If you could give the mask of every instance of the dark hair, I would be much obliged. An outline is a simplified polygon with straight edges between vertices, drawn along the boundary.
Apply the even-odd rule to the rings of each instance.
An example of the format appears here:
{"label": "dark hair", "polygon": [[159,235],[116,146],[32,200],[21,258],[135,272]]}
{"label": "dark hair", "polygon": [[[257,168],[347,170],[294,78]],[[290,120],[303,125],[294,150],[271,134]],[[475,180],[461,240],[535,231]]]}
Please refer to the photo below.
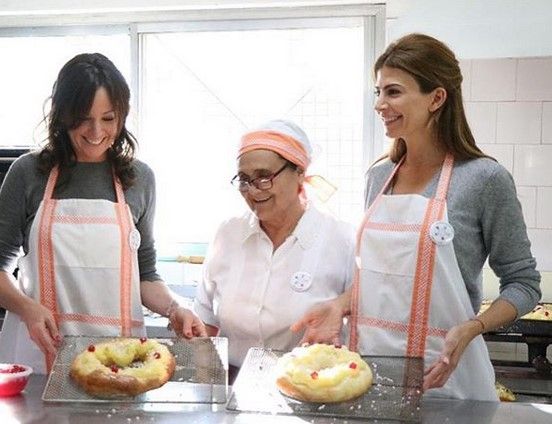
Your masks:
{"label": "dark hair", "polygon": [[98,53],[77,55],[65,64],[60,71],[52,90],[50,111],[44,119],[47,124],[48,136],[46,142],[39,155],[39,167],[42,172],[47,173],[57,164],[63,171],[77,162],[69,136],[68,130],[76,128],[88,114],[92,106],[96,92],[100,88],[104,88],[107,92],[119,122],[119,131],[112,146],[108,149],[107,156],[112,165],[124,188],[131,186],[136,178],[133,163],[137,142],[134,136],[126,129],[125,122],[129,112],[130,90],[122,74],[108,58]]}
{"label": "dark hair", "polygon": [[[463,103],[461,89],[462,77],[458,61],[452,51],[442,42],[432,37],[423,34],[413,33],[405,36],[390,44],[385,51],[377,60],[374,66],[374,75],[385,66],[402,70],[411,75],[417,82],[422,93],[427,94],[439,87],[445,88],[447,95],[445,102],[434,114],[434,118],[437,125],[437,132],[438,142],[457,159],[467,159],[487,156],[476,146],[475,140],[466,119]],[[388,156],[393,162],[397,162],[406,152],[406,143],[400,138],[393,141]]]}

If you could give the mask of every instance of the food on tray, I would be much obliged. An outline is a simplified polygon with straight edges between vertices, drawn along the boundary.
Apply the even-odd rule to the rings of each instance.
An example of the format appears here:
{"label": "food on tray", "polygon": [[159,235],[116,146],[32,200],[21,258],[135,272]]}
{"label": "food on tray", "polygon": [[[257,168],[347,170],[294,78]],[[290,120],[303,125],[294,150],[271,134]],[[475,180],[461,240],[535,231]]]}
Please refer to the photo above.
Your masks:
{"label": "food on tray", "polygon": [[[538,304],[532,311],[524,315],[519,319],[537,320],[552,321],[552,304]],[[480,310],[479,314],[480,314],[490,307],[489,306],[493,302],[487,301],[483,301]]]}
{"label": "food on tray", "polygon": [[510,402],[516,400],[516,398],[512,391],[508,388],[496,380],[495,385],[496,391],[500,401],[506,401]]}
{"label": "food on tray", "polygon": [[547,321],[548,320],[552,320],[552,305],[541,304],[543,305],[537,305],[533,310],[533,311],[523,316],[522,319],[543,320]]}
{"label": "food on tray", "polygon": [[105,397],[124,395],[134,396],[152,389],[160,387],[169,380],[175,370],[175,359],[167,347],[157,341],[145,338],[121,338],[88,346],[86,350],[76,356],[71,366],[70,375],[86,392],[94,396]]}
{"label": "food on tray", "polygon": [[280,357],[277,364],[278,374],[276,383],[280,391],[287,396],[304,401],[329,403],[345,401],[358,397],[368,390],[372,384],[373,376],[370,368],[358,353],[350,351],[345,347],[338,347],[322,344],[314,344],[309,346],[298,347]]}

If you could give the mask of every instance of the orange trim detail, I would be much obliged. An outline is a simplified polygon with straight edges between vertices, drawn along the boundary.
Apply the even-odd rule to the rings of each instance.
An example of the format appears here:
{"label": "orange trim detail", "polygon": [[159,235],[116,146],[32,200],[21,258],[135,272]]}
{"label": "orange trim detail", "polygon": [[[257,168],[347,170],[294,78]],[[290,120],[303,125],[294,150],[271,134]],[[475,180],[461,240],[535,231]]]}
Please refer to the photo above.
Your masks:
{"label": "orange trim detail", "polygon": [[120,299],[121,321],[121,334],[126,337],[131,336],[131,285],[132,271],[131,252],[129,244],[129,240],[130,232],[132,228],[130,224],[130,213],[124,199],[124,195],[120,181],[115,176],[115,188],[117,196],[117,201],[115,208],[120,231],[120,240],[121,244],[120,255],[121,268],[120,277]]}
{"label": "orange trim detail", "polygon": [[117,225],[118,223],[116,218],[104,216],[73,216],[61,215],[57,215],[53,217],[54,223],[65,224],[105,224],[109,225],[110,224]]}
{"label": "orange trim detail", "polygon": [[394,232],[412,232],[416,233],[422,231],[422,225],[418,224],[411,224],[389,223],[382,223],[370,221],[371,222],[367,222],[364,228],[367,229],[371,229],[379,231]]}
{"label": "orange trim detail", "polygon": [[[57,317],[60,322],[79,322],[91,324],[96,325],[101,325],[116,326],[118,327],[122,325],[122,319],[115,317],[110,317],[91,315],[83,314],[68,313],[64,314],[59,314]],[[130,326],[135,327],[139,327],[143,326],[144,322],[137,320],[130,320]]]}
{"label": "orange trim detail", "polygon": [[372,204],[368,209],[365,214],[357,232],[356,236],[355,257],[356,259],[353,272],[353,277],[351,303],[350,330],[350,334],[349,349],[353,351],[358,351],[358,319],[360,314],[359,311],[360,287],[360,268],[361,264],[360,255],[360,247],[364,230],[373,212],[380,201],[383,194],[393,179],[397,171],[405,159],[403,156],[395,166],[391,174],[384,184],[378,195]]}
{"label": "orange trim detail", "polygon": [[[368,326],[403,333],[408,333],[409,329],[409,325],[407,323],[396,321],[386,320],[376,317],[362,316],[357,320],[360,325]],[[449,330],[441,328],[433,327],[428,327],[427,335],[430,336],[444,338]]]}
{"label": "orange trim detail", "polygon": [[414,279],[409,326],[406,357],[423,357],[428,333],[429,312],[435,260],[436,245],[432,241],[429,235],[429,228],[432,223],[441,219],[444,213],[446,202],[446,198],[454,161],[452,155],[448,154],[444,160],[436,193],[436,197],[430,199],[424,218],[419,240],[417,262]]}
{"label": "orange trim detail", "polygon": [[[54,167],[50,172],[43,197],[43,210],[40,218],[38,240],[38,268],[40,291],[40,302],[44,306],[54,315],[54,319],[57,327],[58,323],[56,318],[58,310],[57,303],[54,256],[54,252],[52,240],[52,230],[54,213],[57,205],[57,200],[53,199],[53,195],[59,173],[58,167]],[[53,354],[45,354],[46,370],[50,373],[55,357]]]}

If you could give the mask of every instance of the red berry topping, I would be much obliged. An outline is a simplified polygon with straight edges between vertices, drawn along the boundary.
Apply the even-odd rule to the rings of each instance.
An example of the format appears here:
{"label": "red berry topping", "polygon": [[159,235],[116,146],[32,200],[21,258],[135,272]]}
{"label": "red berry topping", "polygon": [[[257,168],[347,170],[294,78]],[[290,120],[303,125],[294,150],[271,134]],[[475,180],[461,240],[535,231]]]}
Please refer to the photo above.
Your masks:
{"label": "red berry topping", "polygon": [[111,365],[110,369],[111,369],[112,372],[116,373],[120,370],[119,369],[116,365]]}
{"label": "red berry topping", "polygon": [[354,369],[358,368],[357,367],[357,364],[355,362],[351,362],[349,365],[349,368]]}
{"label": "red berry topping", "polygon": [[157,359],[159,359],[161,357],[160,353],[156,352],[154,354],[154,358]]}
{"label": "red berry topping", "polygon": [[146,342],[147,340],[147,338],[146,337],[142,337],[139,339],[142,344]]}
{"label": "red berry topping", "polygon": [[93,345],[89,345],[88,347],[88,351],[90,352],[94,352],[95,350],[95,346]]}
{"label": "red berry topping", "polygon": [[17,364],[15,365],[11,365],[9,368],[3,369],[0,370],[0,374],[13,374],[22,372],[26,370],[27,369]]}
{"label": "red berry topping", "polygon": [[313,371],[310,375],[312,379],[317,379],[318,377],[318,373],[315,371]]}

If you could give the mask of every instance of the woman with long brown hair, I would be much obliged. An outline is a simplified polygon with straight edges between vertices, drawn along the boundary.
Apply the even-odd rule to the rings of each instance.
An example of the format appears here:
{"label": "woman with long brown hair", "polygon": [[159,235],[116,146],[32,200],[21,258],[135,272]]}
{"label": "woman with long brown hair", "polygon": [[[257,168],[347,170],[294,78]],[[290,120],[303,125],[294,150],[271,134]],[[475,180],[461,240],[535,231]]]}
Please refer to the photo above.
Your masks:
{"label": "woman with long brown hair", "polygon": [[[124,125],[129,109],[130,91],[121,73],[109,59],[98,53],[77,55],[63,66],[53,87],[50,112],[46,118],[48,138],[43,149],[22,156],[11,167],[0,190],[0,302],[8,311],[0,336],[0,362],[19,362],[31,365],[38,373],[50,368],[62,335],[113,336],[146,336],[141,305],[169,317],[173,327],[181,336],[206,335],[204,325],[190,310],[179,307],[174,296],[156,273],[156,257],[152,232],[155,200],[155,182],[151,168],[134,157],[137,142]],[[11,273],[22,247],[24,255],[19,260],[19,273],[17,283]]]}
{"label": "woman with long brown hair", "polygon": [[[351,328],[350,347],[366,355],[392,355],[424,358],[426,366],[423,387],[428,395],[481,400],[497,400],[493,369],[481,334],[513,321],[532,309],[540,298],[540,277],[530,250],[530,244],[512,177],[507,170],[479,149],[468,126],[463,107],[461,90],[462,76],[455,54],[442,42],[424,34],[409,34],[392,43],[375,63],[376,112],[383,122],[387,136],[393,139],[389,154],[370,168],[367,175],[366,214],[357,236],[357,265],[352,289],[335,300],[315,307],[291,328],[296,331],[307,326],[304,341],[337,342],[343,316],[350,314]],[[500,280],[500,295],[485,312],[478,316],[482,298],[482,269],[486,259]]]}

